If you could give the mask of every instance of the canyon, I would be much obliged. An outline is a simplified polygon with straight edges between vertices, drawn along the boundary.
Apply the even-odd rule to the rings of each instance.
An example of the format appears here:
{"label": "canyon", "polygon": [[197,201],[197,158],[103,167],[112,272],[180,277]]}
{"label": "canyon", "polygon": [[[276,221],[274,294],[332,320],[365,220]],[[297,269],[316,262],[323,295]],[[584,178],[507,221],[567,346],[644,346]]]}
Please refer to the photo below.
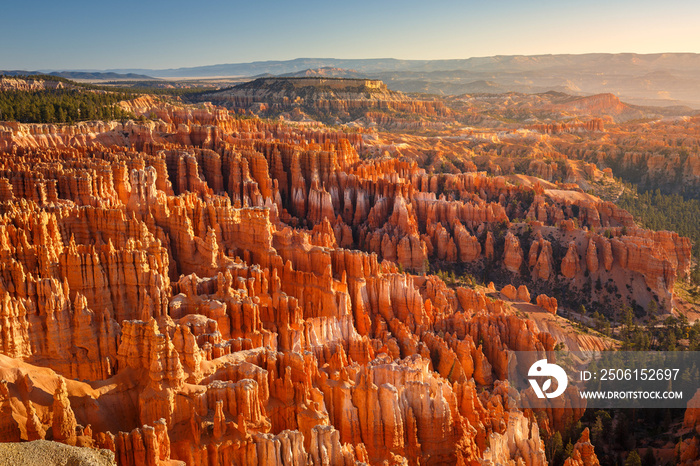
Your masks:
{"label": "canyon", "polygon": [[[562,346],[587,351],[616,348],[619,343],[601,334],[577,332],[567,326],[559,310],[580,302],[595,303],[602,309],[658,306],[660,314],[671,315],[678,301],[674,286],[690,275],[692,241],[673,232],[644,230],[626,210],[581,188],[612,176],[599,165],[602,150],[582,153],[573,137],[583,134],[609,141],[618,122],[599,113],[579,122],[530,126],[526,132],[474,130],[461,140],[399,132],[378,132],[365,125],[334,128],[317,121],[299,125],[309,114],[281,121],[260,118],[253,113],[321,111],[345,123],[361,118],[405,130],[411,113],[430,131],[464,116],[441,101],[416,100],[371,83],[368,99],[332,88],[295,107],[286,94],[302,92],[268,80],[268,91],[226,91],[213,103],[186,104],[144,96],[119,104],[141,120],[79,122],[71,125],[0,122],[0,385],[3,442],[46,440],[113,451],[118,465],[316,464],[479,465],[546,465],[545,441],[583,416],[585,408],[566,395],[542,413],[516,407],[519,394],[507,381],[507,366],[517,350],[544,355]],[[584,430],[565,465],[598,464],[588,430]],[[577,113],[612,104],[607,98],[546,110]],[[447,280],[442,270],[457,270],[471,278]],[[662,124],[697,127],[697,118]],[[264,98],[267,108],[253,105]]]}

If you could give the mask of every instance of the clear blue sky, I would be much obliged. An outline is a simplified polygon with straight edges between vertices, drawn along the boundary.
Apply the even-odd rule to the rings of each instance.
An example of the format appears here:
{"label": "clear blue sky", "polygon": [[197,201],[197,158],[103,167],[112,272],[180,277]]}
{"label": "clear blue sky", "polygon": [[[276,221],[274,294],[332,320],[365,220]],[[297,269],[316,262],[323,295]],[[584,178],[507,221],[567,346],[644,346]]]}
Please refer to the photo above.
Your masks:
{"label": "clear blue sky", "polygon": [[522,1],[504,0],[462,1],[393,0],[301,1],[236,1],[128,0],[111,2],[75,0],[4,1],[0,31],[0,69],[60,69],[171,68],[241,62],[290,59],[302,57],[352,58],[446,59],[496,55],[562,53],[613,52],[655,53],[660,52],[700,52],[700,0],[582,0]]}

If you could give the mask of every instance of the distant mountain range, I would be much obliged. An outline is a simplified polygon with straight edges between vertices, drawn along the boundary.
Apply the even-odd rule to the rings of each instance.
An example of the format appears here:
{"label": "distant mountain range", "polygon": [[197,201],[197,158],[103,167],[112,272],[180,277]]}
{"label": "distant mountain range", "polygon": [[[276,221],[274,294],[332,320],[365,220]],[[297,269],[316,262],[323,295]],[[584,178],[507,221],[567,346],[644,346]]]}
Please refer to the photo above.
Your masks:
{"label": "distant mountain range", "polygon": [[[595,53],[576,55],[497,56],[451,60],[347,59],[319,58],[301,58],[284,61],[263,61],[171,69],[111,69],[103,73],[71,72],[73,79],[147,79],[151,76],[164,79],[190,77],[194,78],[229,77],[290,76],[364,77],[383,80],[391,90],[448,95],[457,95],[467,93],[498,93],[513,92],[538,93],[552,90],[579,95],[610,93],[625,101],[638,105],[666,106],[686,105],[700,110],[700,54],[687,53],[639,54],[611,54]],[[104,77],[79,77],[73,73],[99,75]]]}
{"label": "distant mountain range", "polygon": [[609,54],[597,53],[576,55],[499,56],[451,60],[348,59],[302,58],[285,61],[267,61],[160,70],[136,69],[107,71],[122,73],[136,73],[163,78],[192,77],[283,75],[287,76],[316,75],[339,77],[368,77],[382,80],[393,90],[451,95],[467,93],[542,92],[552,90],[582,95],[612,93],[624,100],[639,105],[686,105],[700,109],[700,54],[687,53],[639,54]]}
{"label": "distant mountain range", "polygon": [[113,72],[99,72],[77,71],[59,71],[47,72],[37,71],[15,70],[0,70],[0,75],[11,76],[50,75],[75,80],[96,80],[109,81],[132,80],[155,80],[156,78],[140,74],[128,73],[125,74]]}
{"label": "distant mountain range", "polygon": [[640,54],[613,54],[595,53],[575,55],[568,54],[523,56],[498,56],[462,59],[442,60],[360,59],[302,58],[284,61],[262,61],[247,63],[224,64],[172,69],[112,69],[107,71],[122,73],[136,73],[159,77],[251,76],[268,73],[277,75],[327,67],[350,69],[365,73],[377,73],[395,71],[409,71],[424,72],[457,70],[477,72],[517,72],[553,69],[587,68],[593,71],[603,66],[607,72],[625,73],[632,68],[654,70],[676,69],[689,71],[700,69],[700,54],[686,53]]}

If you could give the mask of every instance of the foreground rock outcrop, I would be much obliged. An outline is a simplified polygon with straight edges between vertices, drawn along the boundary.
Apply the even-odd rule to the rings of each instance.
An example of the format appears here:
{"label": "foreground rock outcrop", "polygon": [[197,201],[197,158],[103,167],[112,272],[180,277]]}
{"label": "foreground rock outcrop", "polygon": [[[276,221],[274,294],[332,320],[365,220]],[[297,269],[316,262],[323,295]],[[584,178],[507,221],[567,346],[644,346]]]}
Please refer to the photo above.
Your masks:
{"label": "foreground rock outcrop", "polygon": [[83,447],[76,447],[60,443],[41,440],[37,440],[26,443],[0,443],[0,464],[5,465],[48,466],[55,466],[67,464],[78,466],[117,466],[114,456],[114,452],[105,449],[99,450]]}

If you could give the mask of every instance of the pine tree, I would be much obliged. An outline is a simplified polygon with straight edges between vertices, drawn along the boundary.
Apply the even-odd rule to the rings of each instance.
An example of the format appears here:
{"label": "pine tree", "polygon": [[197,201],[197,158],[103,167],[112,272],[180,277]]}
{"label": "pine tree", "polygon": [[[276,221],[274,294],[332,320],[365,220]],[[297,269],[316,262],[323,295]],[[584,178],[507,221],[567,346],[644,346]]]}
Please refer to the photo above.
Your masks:
{"label": "pine tree", "polygon": [[658,305],[656,301],[657,300],[652,299],[649,304],[647,308],[647,315],[650,316],[654,316],[657,314],[658,310]]}
{"label": "pine tree", "polygon": [[632,450],[628,455],[626,460],[625,461],[624,465],[627,466],[642,466],[641,458],[640,457],[636,450]]}
{"label": "pine tree", "polygon": [[562,459],[565,459],[570,458],[573,453],[574,447],[570,440],[566,446],[563,452],[563,456]]}
{"label": "pine tree", "polygon": [[563,453],[563,443],[561,434],[558,430],[551,438],[548,447],[545,452],[548,459],[550,463],[554,463]]}
{"label": "pine tree", "polygon": [[604,430],[603,423],[601,416],[597,416],[595,423],[591,430],[591,438],[593,443],[596,444],[602,439]]}
{"label": "pine tree", "polygon": [[650,446],[646,451],[643,457],[641,462],[642,466],[655,466],[656,464],[656,460],[653,449]]}

